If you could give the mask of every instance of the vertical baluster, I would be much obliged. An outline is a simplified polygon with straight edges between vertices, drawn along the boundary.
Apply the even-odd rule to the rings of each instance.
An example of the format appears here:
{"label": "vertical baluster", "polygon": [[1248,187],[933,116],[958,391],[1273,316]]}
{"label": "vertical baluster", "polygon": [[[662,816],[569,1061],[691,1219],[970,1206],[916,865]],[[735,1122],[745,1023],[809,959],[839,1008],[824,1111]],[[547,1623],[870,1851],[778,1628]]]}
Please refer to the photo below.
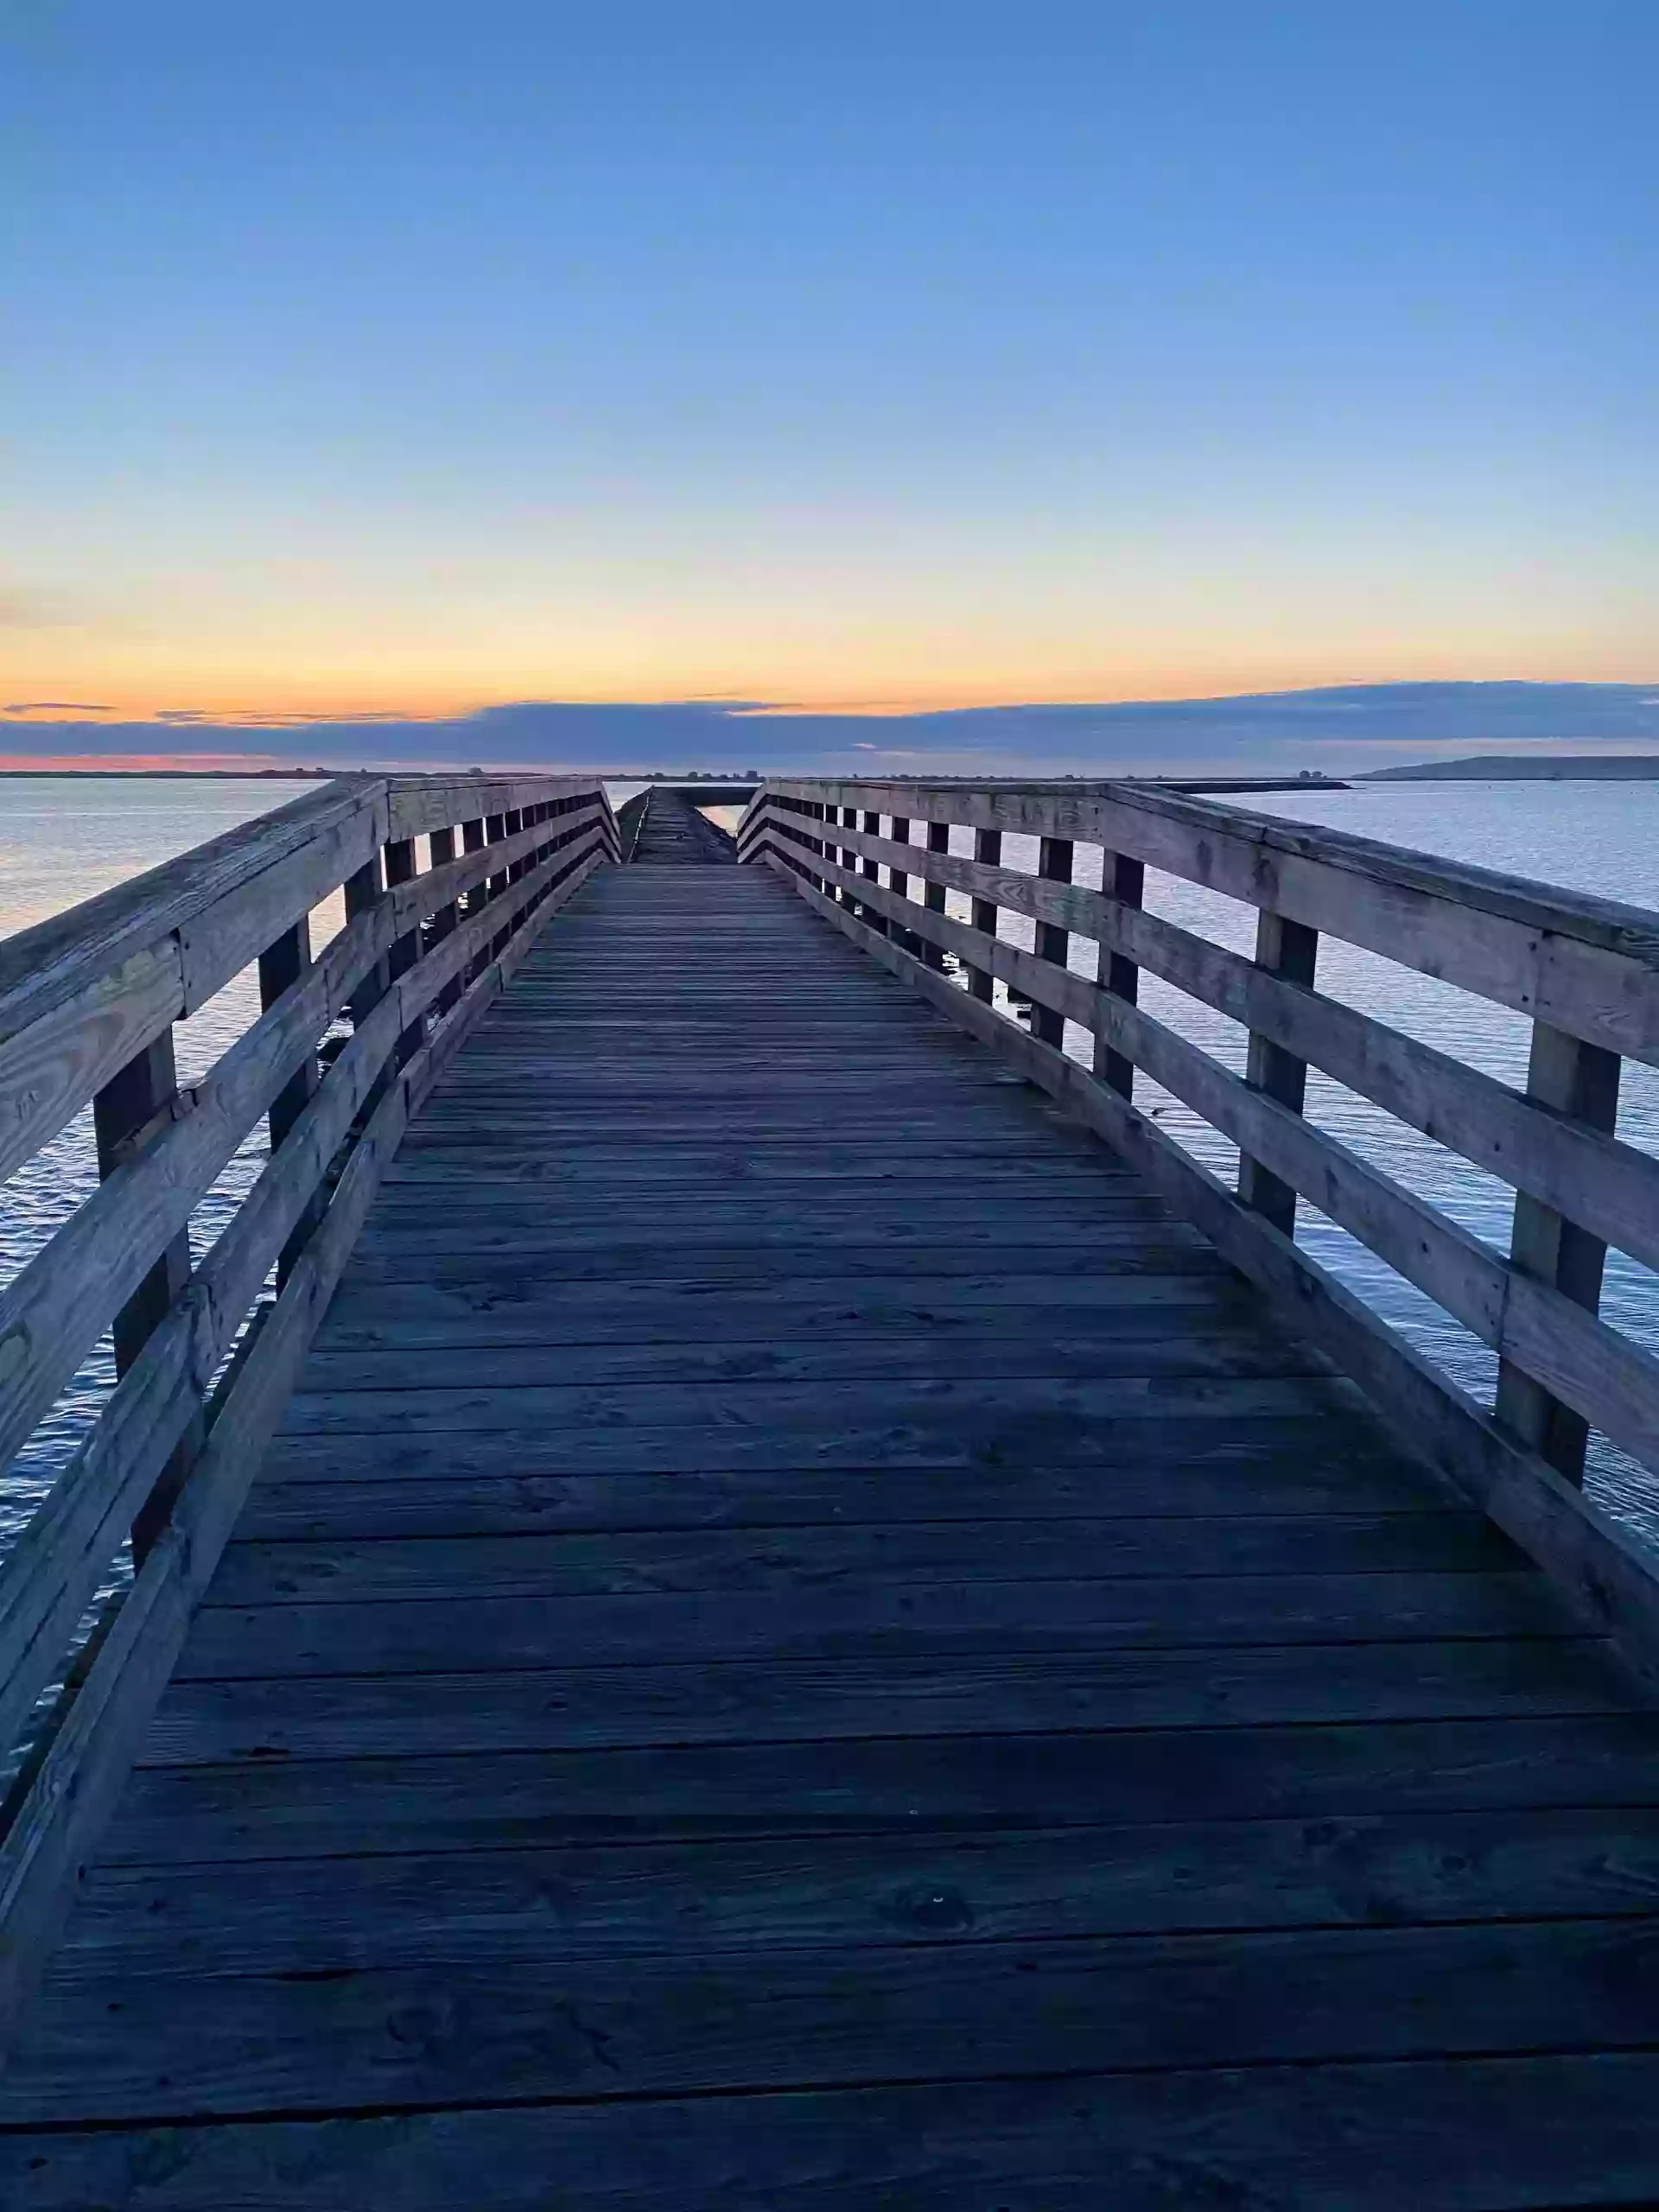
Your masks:
{"label": "vertical baluster", "polygon": [[[950,824],[944,822],[931,822],[927,824],[926,848],[931,854],[944,854],[949,851]],[[946,895],[944,885],[926,880],[924,890],[924,904],[926,910],[939,913],[946,912]],[[925,965],[937,971],[944,971],[946,958],[943,948],[925,939],[919,946],[920,957]]]}
{"label": "vertical baluster", "polygon": [[[1001,859],[1001,831],[980,828],[975,834],[975,859],[986,866],[1000,866]],[[972,928],[986,936],[995,938],[998,929],[998,908],[994,901],[975,895],[971,904]],[[994,976],[989,968],[971,967],[969,976],[969,995],[984,1003],[991,1003],[994,994]]]}
{"label": "vertical baluster", "polygon": [[[1615,1131],[1622,1063],[1615,1052],[1580,1041],[1548,1025],[1537,1021],[1533,1031],[1526,1095],[1543,1109],[1603,1135]],[[1554,1286],[1572,1301],[1593,1313],[1599,1307],[1606,1247],[1603,1241],[1523,1192],[1516,1198],[1511,1243],[1511,1262],[1519,1271]],[[1503,1425],[1573,1482],[1583,1481],[1588,1430],[1584,1420],[1507,1359],[1500,1363],[1495,1412]]]}
{"label": "vertical baluster", "polygon": [[[872,906],[867,906],[862,910],[864,919],[875,931],[884,936],[888,934],[887,920]],[[874,836],[880,836],[881,816],[879,811],[866,810],[862,817],[862,829],[866,834]],[[863,879],[879,883],[880,869],[878,861],[867,856],[861,860],[861,872]]]}
{"label": "vertical baluster", "polygon": [[[488,842],[486,821],[483,817],[474,817],[461,824],[463,853],[470,854],[482,851]],[[480,882],[465,894],[464,914],[470,919],[480,912],[488,900],[487,882]],[[474,955],[457,980],[457,998],[481,970],[486,961],[482,952]]]}
{"label": "vertical baluster", "polygon": [[[911,823],[909,818],[894,817],[891,820],[891,837],[893,842],[907,846],[911,841]],[[890,889],[901,897],[908,897],[908,873],[901,868],[889,868],[888,881]],[[889,933],[903,948],[913,953],[916,950],[916,938],[912,931],[896,922],[892,925]]]}
{"label": "vertical baluster", "polygon": [[[849,847],[838,847],[837,856],[842,869],[851,870],[856,868],[857,855]],[[849,806],[840,810],[840,826],[845,829],[855,829],[857,824],[857,810]],[[855,893],[850,887],[843,887],[840,894],[842,906],[855,912],[860,911]]]}
{"label": "vertical baluster", "polygon": [[[346,879],[344,887],[344,906],[348,924],[370,911],[384,896],[381,855],[378,851],[369,861]],[[348,1000],[348,1010],[355,1029],[362,1025],[389,988],[390,971],[388,958],[383,957],[365,976]],[[369,1090],[359,1111],[359,1121],[365,1121],[384,1097],[391,1077],[392,1060],[390,1055]]]}
{"label": "vertical baluster", "polygon": [[[416,875],[416,841],[412,838],[390,841],[385,848],[386,883],[389,889],[412,881]],[[400,935],[393,943],[387,963],[388,985],[396,982],[413,969],[420,955],[418,925]],[[401,1033],[396,1050],[395,1065],[401,1069],[423,1044],[425,1033],[424,1015],[418,1015]]]}
{"label": "vertical baluster", "polygon": [[[178,1097],[173,1029],[170,1025],[124,1065],[93,1096],[93,1124],[99,1176],[105,1179],[143,1149],[145,1138],[171,1119]],[[146,1341],[187,1287],[192,1269],[188,1228],[175,1236],[114,1318],[113,1341],[117,1376],[124,1376],[136,1361]],[[134,1557],[141,1562],[166,1523],[176,1496],[201,1446],[205,1425],[200,1412],[193,1419],[132,1524]]]}
{"label": "vertical baluster", "polygon": [[[459,927],[460,910],[456,901],[452,900],[438,909],[433,918],[429,947],[435,950]],[[430,837],[430,859],[434,868],[451,862],[456,858],[456,834],[454,826],[433,830]],[[461,995],[461,979],[456,975],[442,986],[432,1007],[435,1016],[440,1017],[452,1008]]]}
{"label": "vertical baluster", "polygon": [[[1319,938],[1316,930],[1264,909],[1259,915],[1255,965],[1294,983],[1311,988],[1315,979]],[[1262,1035],[1249,1033],[1245,1079],[1253,1087],[1299,1115],[1304,1109],[1307,1063]],[[1293,1188],[1247,1154],[1241,1154],[1238,1185],[1239,1198],[1287,1236],[1294,1234],[1296,1194]]]}
{"label": "vertical baluster", "polygon": [[[494,903],[505,894],[509,880],[506,867],[504,863],[499,872],[492,874],[487,880],[486,894],[486,903]],[[486,841],[493,845],[505,837],[506,817],[505,814],[495,814],[486,817]],[[496,956],[503,941],[503,933],[497,933],[489,939],[480,953],[480,972],[488,966]]]}
{"label": "vertical baluster", "polygon": [[[309,919],[308,915],[274,941],[258,958],[258,982],[262,1011],[269,1010],[311,963]],[[321,1072],[317,1056],[312,1052],[275,1096],[268,1110],[268,1129],[272,1154],[277,1152],[320,1084]],[[297,1257],[321,1217],[327,1202],[321,1189],[308,1201],[278,1257],[277,1287],[285,1284]]]}
{"label": "vertical baluster", "polygon": [[[1108,849],[1103,855],[1103,894],[1124,909],[1139,910],[1144,903],[1144,862]],[[1132,1007],[1137,1002],[1139,968],[1131,958],[1103,943],[1100,947],[1097,981],[1111,995]],[[1124,1097],[1133,1099],[1134,1063],[1128,1056],[1110,1047],[1105,1037],[1096,1036],[1093,1060],[1094,1073],[1109,1088]]]}
{"label": "vertical baluster", "polygon": [[[1072,878],[1073,845],[1071,840],[1045,837],[1040,842],[1038,874],[1044,880],[1069,884]],[[1069,933],[1065,928],[1049,922],[1039,922],[1035,933],[1036,957],[1065,969],[1068,964]],[[1057,1048],[1064,1047],[1065,1016],[1054,1009],[1033,1003],[1031,1023],[1032,1034],[1041,1041]]]}

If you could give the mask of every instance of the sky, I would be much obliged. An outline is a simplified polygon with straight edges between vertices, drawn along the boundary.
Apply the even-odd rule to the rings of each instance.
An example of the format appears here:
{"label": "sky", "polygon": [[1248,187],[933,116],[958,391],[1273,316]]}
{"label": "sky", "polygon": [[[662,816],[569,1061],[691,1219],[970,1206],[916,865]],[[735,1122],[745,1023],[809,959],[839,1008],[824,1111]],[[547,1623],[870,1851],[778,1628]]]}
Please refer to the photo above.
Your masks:
{"label": "sky", "polygon": [[[786,739],[732,709],[782,709],[802,743],[850,716],[913,715],[879,742],[1035,755],[1059,726],[1031,715],[965,727],[938,710],[1192,699],[1473,679],[1659,686],[1659,3],[1647,0],[349,0],[231,8],[212,0],[0,0],[0,756],[314,753],[318,741],[407,757],[421,725],[464,750],[508,733],[571,746],[714,730],[716,766]],[[672,708],[649,726],[576,709]]]}

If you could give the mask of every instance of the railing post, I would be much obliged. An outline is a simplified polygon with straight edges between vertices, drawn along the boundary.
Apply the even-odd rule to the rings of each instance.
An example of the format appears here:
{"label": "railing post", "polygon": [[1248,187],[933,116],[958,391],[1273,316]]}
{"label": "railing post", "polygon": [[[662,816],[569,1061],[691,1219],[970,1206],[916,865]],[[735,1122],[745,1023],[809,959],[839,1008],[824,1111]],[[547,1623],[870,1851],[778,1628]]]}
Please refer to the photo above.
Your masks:
{"label": "railing post", "polygon": [[[509,873],[504,865],[501,871],[487,878],[486,888],[486,903],[493,903],[505,894],[509,883]],[[486,816],[486,842],[494,843],[505,837],[506,817],[505,813]],[[491,937],[481,949],[478,972],[480,976],[496,957],[500,946],[501,934]]]}
{"label": "railing post", "polygon": [[[342,890],[347,924],[371,910],[384,896],[381,855],[378,853],[346,879]],[[350,996],[346,1006],[355,1028],[361,1026],[386,992],[390,979],[389,959],[381,957]],[[386,1062],[367,1091],[358,1118],[365,1122],[384,1097],[391,1075],[393,1056]]]}
{"label": "railing post", "polygon": [[[803,798],[796,804],[807,822],[820,823],[823,819],[823,802],[816,798]],[[810,836],[807,840],[807,850],[816,861],[823,861],[823,837]],[[817,874],[812,869],[807,869],[807,881],[823,890],[823,874]]]}
{"label": "railing post", "polygon": [[[1045,837],[1040,842],[1038,874],[1045,880],[1068,884],[1072,880],[1073,845],[1071,840]],[[1035,931],[1035,951],[1038,957],[1065,969],[1068,965],[1069,932],[1057,925],[1039,921]],[[1031,1026],[1033,1036],[1058,1049],[1064,1047],[1065,1016],[1057,1010],[1033,1002]]]}
{"label": "railing post", "polygon": [[[887,918],[873,908],[866,907],[863,911],[863,917],[868,925],[883,937],[890,933]],[[865,833],[873,836],[880,836],[881,818],[880,812],[865,810],[862,817],[862,828]],[[861,861],[861,873],[864,879],[879,883],[880,870],[878,861],[866,856]]]}
{"label": "railing post", "polygon": [[[281,935],[258,958],[258,982],[262,1012],[268,1011],[296,981],[312,960],[308,915]],[[270,1150],[275,1156],[320,1085],[321,1071],[317,1056],[312,1052],[273,1098],[267,1112]],[[325,1211],[326,1199],[320,1189],[308,1201],[280,1253],[277,1267],[278,1291],[284,1286],[299,1255]]]}
{"label": "railing post", "polygon": [[[930,854],[949,853],[950,824],[944,822],[930,822],[927,826],[926,849]],[[924,905],[927,911],[943,914],[946,909],[946,890],[944,885],[927,880],[924,884]],[[919,945],[920,957],[925,965],[938,971],[944,971],[945,962],[944,950],[925,938]]]}
{"label": "railing post", "polygon": [[[836,849],[836,858],[842,868],[849,870],[856,867],[857,855],[852,849],[840,845]],[[857,810],[847,805],[838,810],[839,826],[843,829],[855,829],[857,825]],[[856,913],[860,911],[855,893],[850,887],[843,887],[839,893],[840,903],[846,908]]]}
{"label": "railing post", "polygon": [[[484,817],[467,819],[461,826],[463,853],[469,854],[483,850],[488,841],[486,825]],[[489,893],[487,880],[476,885],[465,894],[465,913],[469,919],[480,912],[488,900]],[[475,955],[467,964],[463,975],[456,979],[459,986],[457,996],[467,988],[487,963],[487,949]]]}
{"label": "railing post", "polygon": [[[416,844],[413,837],[389,842],[385,848],[386,883],[389,889],[413,880],[416,874]],[[419,957],[419,934],[417,925],[398,938],[391,947],[387,963],[388,987],[413,969]],[[424,1042],[424,1015],[419,1015],[400,1035],[396,1051],[396,1066],[402,1068]]]}
{"label": "railing post", "polygon": [[[430,858],[433,868],[451,863],[456,857],[456,832],[453,826],[433,830],[430,835]],[[459,927],[459,906],[453,899],[435,912],[431,927],[430,949],[435,950]],[[433,1013],[439,1019],[451,1010],[461,996],[463,983],[458,975],[442,987],[434,1004]]]}
{"label": "railing post", "polygon": [[[985,865],[998,866],[1001,859],[1001,831],[982,829],[976,830],[975,861]],[[975,896],[971,908],[971,924],[975,930],[995,938],[998,931],[998,909],[995,902]],[[994,992],[994,976],[989,968],[970,967],[969,973],[969,988],[971,995],[986,1004],[992,1001]]]}
{"label": "railing post", "polygon": [[[145,1139],[173,1117],[179,1102],[173,1028],[170,1024],[93,1096],[93,1127],[100,1179],[106,1179],[143,1149]],[[134,1365],[145,1343],[187,1288],[193,1270],[188,1227],[176,1235],[113,1319],[113,1348],[118,1379]],[[199,1410],[180,1439],[154,1487],[136,1516],[131,1530],[135,1559],[141,1563],[168,1521],[174,1502],[201,1446],[206,1426]]]}
{"label": "railing post", "polygon": [[[1583,1042],[1541,1021],[1533,1027],[1526,1096],[1555,1116],[1571,1120],[1599,1134],[1611,1135],[1616,1128],[1622,1062],[1617,1052]],[[1550,1285],[1593,1314],[1599,1307],[1606,1247],[1605,1242],[1523,1192],[1515,1203],[1510,1259],[1516,1270]],[[1589,1425],[1511,1362],[1500,1360],[1495,1412],[1500,1423],[1573,1482],[1583,1481]]]}
{"label": "railing post", "polygon": [[[909,817],[891,817],[890,827],[892,842],[908,846],[911,841],[911,823]],[[890,925],[889,935],[906,950],[915,953],[917,942],[913,933],[896,921]],[[908,872],[891,866],[888,875],[889,888],[900,897],[908,897]]]}
{"label": "railing post", "polygon": [[[1103,893],[1122,908],[1138,910],[1144,905],[1144,862],[1109,849],[1103,853]],[[1103,988],[1129,1007],[1137,1003],[1139,968],[1131,958],[1102,943],[1096,978]],[[1133,1097],[1134,1063],[1128,1056],[1112,1048],[1105,1037],[1096,1036],[1092,1071],[1110,1089],[1128,1100]]]}
{"label": "railing post", "polygon": [[[1255,966],[1294,983],[1311,988],[1314,981],[1319,943],[1318,931],[1265,909],[1258,916]],[[1250,1086],[1299,1115],[1304,1109],[1307,1063],[1254,1031],[1249,1036],[1246,1078]],[[1238,1198],[1287,1236],[1294,1235],[1296,1209],[1295,1190],[1247,1154],[1241,1153],[1238,1185]]]}

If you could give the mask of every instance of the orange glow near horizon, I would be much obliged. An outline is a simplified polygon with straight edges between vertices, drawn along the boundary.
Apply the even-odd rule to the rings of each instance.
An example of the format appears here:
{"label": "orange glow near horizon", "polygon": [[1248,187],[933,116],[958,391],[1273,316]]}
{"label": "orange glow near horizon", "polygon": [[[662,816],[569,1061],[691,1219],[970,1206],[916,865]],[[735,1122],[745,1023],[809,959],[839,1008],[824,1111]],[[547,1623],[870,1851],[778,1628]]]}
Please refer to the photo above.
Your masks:
{"label": "orange glow near horizon", "polygon": [[[754,686],[747,690],[619,684],[601,689],[560,684],[556,679],[495,690],[432,691],[415,685],[401,699],[360,692],[347,683],[325,693],[316,685],[261,684],[238,694],[178,683],[162,691],[59,681],[44,697],[0,672],[0,688],[20,695],[10,703],[0,695],[0,726],[43,730],[55,725],[143,726],[188,742],[192,728],[281,734],[288,746],[302,747],[307,731],[320,725],[357,724],[366,738],[377,724],[457,721],[521,702],[589,707],[698,704],[732,711],[734,731],[746,721],[817,715],[880,719],[1001,707],[1117,704],[1213,699],[1393,682],[1502,681],[1645,683],[1653,679],[1652,658],[1596,665],[1596,657],[1535,656],[1527,666],[1481,653],[1460,660],[1443,653],[1422,653],[1389,667],[1387,658],[1333,660],[1329,665],[1205,667],[1202,671],[1137,670],[1138,681],[1110,677],[1045,683],[1040,679],[874,684],[863,692],[842,686]],[[296,754],[172,753],[159,748],[119,757],[137,766],[205,763],[281,765]],[[42,756],[0,756],[0,766],[27,766]],[[86,755],[90,764],[114,765],[112,755]]]}

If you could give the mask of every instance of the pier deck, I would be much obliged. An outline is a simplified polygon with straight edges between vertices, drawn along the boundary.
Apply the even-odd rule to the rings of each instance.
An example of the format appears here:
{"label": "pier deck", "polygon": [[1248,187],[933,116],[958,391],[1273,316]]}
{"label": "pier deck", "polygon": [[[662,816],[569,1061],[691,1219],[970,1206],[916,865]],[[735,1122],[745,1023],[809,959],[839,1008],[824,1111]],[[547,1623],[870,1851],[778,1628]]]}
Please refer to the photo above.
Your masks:
{"label": "pier deck", "polygon": [[1537,1568],[1386,1436],[1357,1394],[1137,1177],[992,1052],[913,998],[762,870],[657,859],[594,876],[531,954],[415,1121],[381,1186],[0,2088],[0,2198],[21,2212],[108,2206],[518,2212],[530,2206],[1071,2212],[1230,2204],[1471,2208],[1630,2202],[1658,2195],[1659,1727]]}

